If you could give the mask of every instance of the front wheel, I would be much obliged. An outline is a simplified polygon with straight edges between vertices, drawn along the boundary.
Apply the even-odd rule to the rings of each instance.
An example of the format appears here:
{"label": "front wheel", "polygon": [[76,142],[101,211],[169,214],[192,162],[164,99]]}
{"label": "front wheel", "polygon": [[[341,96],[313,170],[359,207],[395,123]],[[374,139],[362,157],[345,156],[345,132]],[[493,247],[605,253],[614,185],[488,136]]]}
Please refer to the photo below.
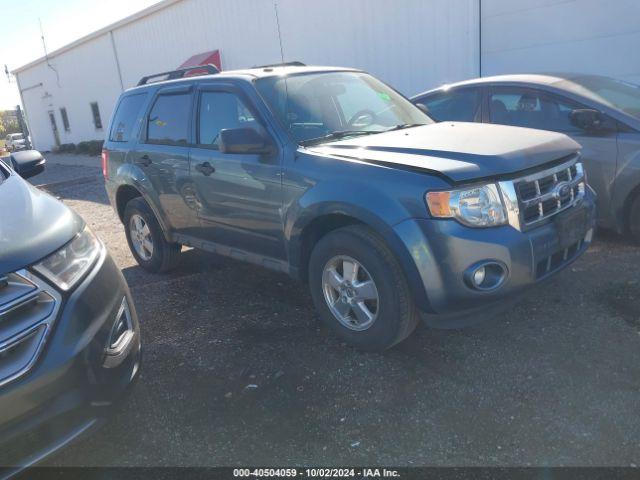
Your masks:
{"label": "front wheel", "polygon": [[126,237],[131,251],[139,265],[151,272],[156,273],[169,271],[177,266],[181,249],[181,244],[167,242],[160,225],[149,205],[141,198],[134,198],[126,204],[124,215],[124,222]]}
{"label": "front wheel", "polygon": [[319,241],[312,252],[309,265],[309,283],[313,300],[321,320],[343,340],[360,349],[372,351],[382,351],[400,342],[412,332],[418,323],[418,313],[411,297],[406,279],[398,262],[383,240],[367,227],[357,225],[339,229],[328,234]]}

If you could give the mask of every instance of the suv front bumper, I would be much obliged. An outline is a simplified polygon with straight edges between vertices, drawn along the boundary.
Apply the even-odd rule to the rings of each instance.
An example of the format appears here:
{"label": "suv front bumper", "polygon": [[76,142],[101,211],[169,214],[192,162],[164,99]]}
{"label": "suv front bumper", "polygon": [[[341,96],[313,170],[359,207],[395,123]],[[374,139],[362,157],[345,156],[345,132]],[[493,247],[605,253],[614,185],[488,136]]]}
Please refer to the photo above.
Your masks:
{"label": "suv front bumper", "polygon": [[[36,364],[28,373],[0,388],[0,479],[9,476],[39,461],[64,446],[107,417],[137,377],[141,358],[139,324],[127,285],[118,267],[103,247],[103,252],[88,276],[70,293],[57,295],[61,303],[51,332]],[[131,334],[127,345],[119,344],[120,349],[109,348],[114,334],[114,326],[120,316],[124,304],[128,309]],[[114,360],[113,354],[121,357]]]}
{"label": "suv front bumper", "polygon": [[[429,325],[446,328],[469,324],[486,318],[486,313],[494,313],[507,307],[527,288],[555,274],[575,261],[590,246],[595,222],[595,195],[588,188],[584,199],[570,210],[583,209],[587,219],[578,242],[567,249],[560,243],[557,221],[552,218],[545,224],[527,231],[520,231],[510,226],[490,228],[468,228],[453,220],[419,219],[407,219],[394,227],[396,235],[402,240],[416,267],[426,295],[428,308],[423,308],[426,320]],[[505,267],[506,273],[505,278],[496,289],[489,290],[474,289],[468,280],[468,271],[482,262],[494,262]]]}

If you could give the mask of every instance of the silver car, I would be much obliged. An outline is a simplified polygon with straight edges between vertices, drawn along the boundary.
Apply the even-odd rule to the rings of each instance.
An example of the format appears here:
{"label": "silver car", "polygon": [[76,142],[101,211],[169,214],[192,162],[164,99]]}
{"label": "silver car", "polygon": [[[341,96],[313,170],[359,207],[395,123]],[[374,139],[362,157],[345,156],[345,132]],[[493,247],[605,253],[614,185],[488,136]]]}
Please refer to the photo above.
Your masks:
{"label": "silver car", "polygon": [[25,138],[23,133],[14,133],[12,134],[8,134],[5,139],[5,145],[6,149],[10,152],[20,150],[25,148],[26,146]]}
{"label": "silver car", "polygon": [[465,121],[501,124],[555,131],[565,133],[582,145],[582,154],[590,185],[597,191],[598,225],[624,233],[631,233],[636,242],[640,242],[640,86],[603,76],[560,74],[521,74],[488,77],[460,82],[428,91],[413,97],[412,101],[428,112],[436,121]]}

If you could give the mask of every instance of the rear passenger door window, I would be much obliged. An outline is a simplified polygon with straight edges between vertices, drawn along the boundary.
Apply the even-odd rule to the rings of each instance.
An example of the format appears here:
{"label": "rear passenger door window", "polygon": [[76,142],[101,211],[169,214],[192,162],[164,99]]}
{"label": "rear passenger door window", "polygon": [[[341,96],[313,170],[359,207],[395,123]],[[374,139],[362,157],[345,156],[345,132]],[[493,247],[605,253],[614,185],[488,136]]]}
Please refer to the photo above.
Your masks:
{"label": "rear passenger door window", "polygon": [[473,122],[478,120],[481,100],[481,93],[480,89],[467,88],[443,93],[419,99],[415,103],[423,103],[428,108],[428,114],[435,120],[439,122],[444,121],[456,121]]}
{"label": "rear passenger door window", "polygon": [[147,143],[153,144],[170,145],[188,145],[189,141],[189,125],[190,119],[192,98],[190,93],[182,93],[180,94],[162,94],[158,96],[147,118]]}

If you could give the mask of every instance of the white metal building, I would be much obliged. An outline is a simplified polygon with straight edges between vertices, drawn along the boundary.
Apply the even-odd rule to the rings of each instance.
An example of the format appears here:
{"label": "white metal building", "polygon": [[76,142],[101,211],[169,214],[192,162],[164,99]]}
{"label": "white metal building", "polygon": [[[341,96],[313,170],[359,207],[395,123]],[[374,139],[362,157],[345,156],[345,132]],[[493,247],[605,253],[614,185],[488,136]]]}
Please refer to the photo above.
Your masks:
{"label": "white metal building", "polygon": [[46,152],[57,144],[102,139],[116,100],[121,91],[134,85],[146,74],[174,69],[194,55],[218,49],[224,70],[277,62],[299,60],[309,64],[348,66],[365,69],[409,95],[446,83],[483,75],[511,72],[567,71],[603,74],[640,82],[640,56],[634,51],[640,43],[640,3],[636,0],[226,0],[165,0],[149,8],[78,40],[14,71],[35,147]]}

